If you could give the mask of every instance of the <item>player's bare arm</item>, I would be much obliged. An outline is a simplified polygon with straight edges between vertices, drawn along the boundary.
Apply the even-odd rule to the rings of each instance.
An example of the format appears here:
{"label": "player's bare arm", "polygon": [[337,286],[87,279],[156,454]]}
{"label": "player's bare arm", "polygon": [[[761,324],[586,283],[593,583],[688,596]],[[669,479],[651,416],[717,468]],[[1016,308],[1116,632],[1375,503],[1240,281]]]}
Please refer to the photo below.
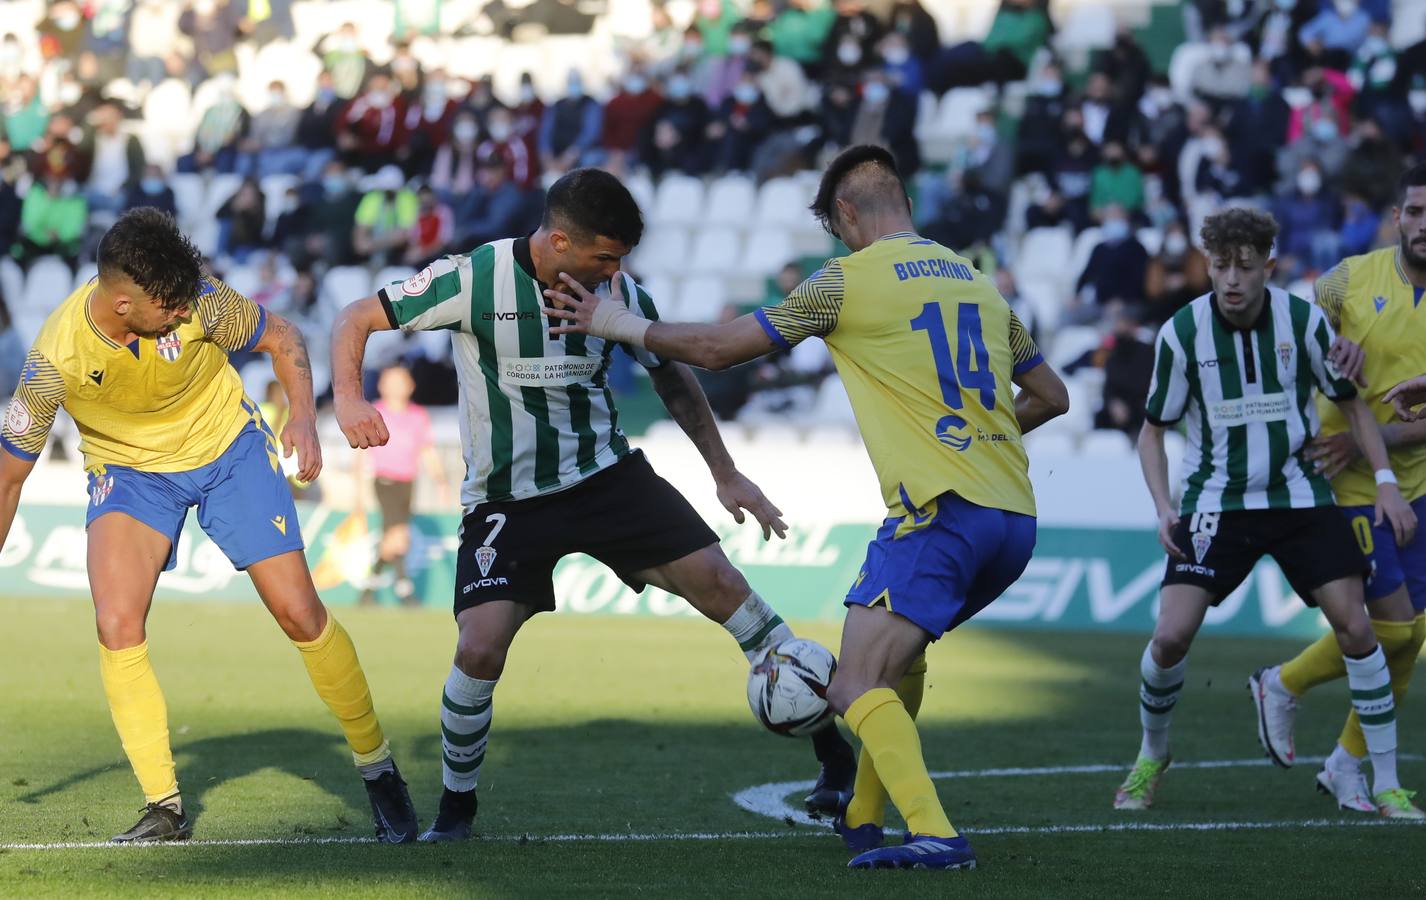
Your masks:
{"label": "player's bare arm", "polygon": [[392,326],[379,297],[371,296],[347,305],[338,315],[333,325],[331,358],[335,413],[339,424],[351,447],[361,449],[384,445],[390,437],[380,413],[363,396],[361,377],[362,363],[369,335],[377,331],[392,330]]}
{"label": "player's bare arm", "polygon": [[1048,363],[1042,363],[1014,377],[1012,381],[1021,389],[1015,399],[1015,414],[1023,435],[1053,419],[1067,413],[1069,409],[1069,395],[1066,387],[1058,375]]}
{"label": "player's bare arm", "polygon": [[[1341,432],[1333,435],[1320,435],[1313,440],[1307,451],[1307,458],[1316,462],[1320,472],[1331,479],[1362,456],[1361,450],[1351,432]],[[1379,426],[1381,436],[1388,450],[1426,443],[1426,418],[1386,423]]]}
{"label": "player's bare arm", "polygon": [[1172,558],[1187,561],[1187,554],[1173,541],[1173,533],[1179,522],[1178,511],[1172,500],[1169,484],[1168,461],[1164,443],[1164,427],[1147,422],[1141,428],[1137,444],[1138,453],[1145,481],[1155,505],[1159,541]]}
{"label": "player's bare arm", "polygon": [[279,437],[286,458],[296,451],[299,465],[298,479],[310,483],[319,475],[322,468],[321,448],[317,435],[313,383],[310,358],[305,341],[299,329],[289,321],[274,313],[268,313],[266,327],[254,350],[270,355],[275,376],[287,395],[290,411],[288,420]]}
{"label": "player's bare arm", "polygon": [[1383,397],[1383,401],[1392,405],[1397,415],[1403,422],[1412,423],[1426,419],[1426,409],[1420,409],[1426,402],[1426,374],[1402,382],[1391,388]]}
{"label": "player's bare arm", "polygon": [[547,314],[567,323],[551,329],[551,335],[582,333],[643,347],[664,358],[676,360],[709,370],[722,370],[766,355],[778,349],[754,315],[746,315],[726,324],[704,324],[651,322],[632,313],[618,298],[617,278],[613,283],[614,295],[609,302],[603,301],[567,274],[561,273],[562,284],[545,290]]}
{"label": "player's bare arm", "polygon": [[1389,521],[1393,529],[1398,545],[1407,545],[1414,537],[1417,523],[1415,514],[1400,492],[1391,469],[1386,446],[1377,423],[1370,410],[1359,395],[1336,403],[1348,422],[1352,436],[1377,474],[1377,492],[1375,526]]}
{"label": "player's bare arm", "polygon": [[35,461],[22,459],[4,450],[0,450],[0,550],[4,547],[7,536],[16,514],[23,484],[35,467]]}
{"label": "player's bare arm", "polygon": [[670,414],[692,441],[708,465],[715,482],[718,499],[740,525],[744,522],[744,509],[752,513],[762,527],[765,540],[775,533],[781,538],[786,537],[786,526],[780,510],[769,501],[757,485],[738,471],[723,441],[714,416],[700,385],[687,366],[678,362],[671,362],[661,367],[649,370],[654,388]]}

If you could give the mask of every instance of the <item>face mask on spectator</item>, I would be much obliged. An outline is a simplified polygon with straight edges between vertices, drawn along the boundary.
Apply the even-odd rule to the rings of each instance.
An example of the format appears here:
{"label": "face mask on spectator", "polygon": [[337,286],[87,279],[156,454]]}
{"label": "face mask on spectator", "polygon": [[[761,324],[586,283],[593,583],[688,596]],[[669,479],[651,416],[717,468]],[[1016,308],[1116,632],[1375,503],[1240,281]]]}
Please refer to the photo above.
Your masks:
{"label": "face mask on spectator", "polygon": [[1062,91],[1062,83],[1058,78],[1048,77],[1039,80],[1036,84],[1036,92],[1042,96],[1059,96]]}
{"label": "face mask on spectator", "polygon": [[1216,42],[1211,45],[1210,52],[1211,58],[1214,62],[1221,65],[1227,62],[1231,59],[1232,49],[1230,45]]}
{"label": "face mask on spectator", "polygon": [[754,103],[759,99],[760,93],[756,85],[744,82],[737,85],[733,92],[733,95],[736,101],[745,105],[750,105]]}
{"label": "face mask on spectator", "polygon": [[905,64],[909,59],[909,50],[904,46],[893,45],[884,51],[883,56],[885,60],[889,65],[898,66]]}
{"label": "face mask on spectator", "polygon": [[885,83],[872,81],[864,85],[863,90],[863,97],[866,102],[873,104],[879,104],[885,102],[889,96],[890,90]]}
{"label": "face mask on spectator", "polygon": [[55,15],[53,20],[57,27],[66,31],[74,29],[78,26],[80,19],[80,15],[76,12],[70,12],[66,11]]}
{"label": "face mask on spectator", "polygon": [[447,94],[445,82],[433,81],[427,83],[424,89],[423,95],[426,103],[433,106],[442,106],[446,102]]}
{"label": "face mask on spectator", "polygon": [[1355,14],[1358,8],[1358,4],[1357,0],[1335,0],[1334,5],[1339,16],[1343,18],[1347,18]]}
{"label": "face mask on spectator", "polygon": [[1312,133],[1313,137],[1322,142],[1328,142],[1336,140],[1339,135],[1337,124],[1330,118],[1323,117],[1315,121],[1312,126]]}
{"label": "face mask on spectator", "polygon": [[1122,219],[1112,219],[1102,224],[1101,235],[1105,242],[1116,243],[1127,238],[1130,230],[1128,222]]}
{"label": "face mask on spectator", "polygon": [[1426,113],[1426,90],[1413,90],[1408,93],[1408,102],[1414,112],[1418,115]]}
{"label": "face mask on spectator", "polygon": [[347,178],[341,174],[323,176],[322,182],[323,188],[327,196],[332,197],[337,197],[345,194],[349,186]]}
{"label": "face mask on spectator", "polygon": [[1188,246],[1187,236],[1179,232],[1175,232],[1166,236],[1164,242],[1164,250],[1167,255],[1173,257],[1181,257],[1187,252]]}
{"label": "face mask on spectator", "polygon": [[384,109],[390,105],[393,99],[391,93],[385,90],[375,90],[368,92],[367,98],[372,106],[378,109]]}
{"label": "face mask on spectator", "polygon": [[998,138],[998,131],[993,123],[979,123],[975,129],[975,134],[977,141],[980,145],[987,145],[994,144]]}
{"label": "face mask on spectator", "polygon": [[0,45],[0,65],[11,67],[18,65],[22,61],[23,53],[22,49],[18,43],[13,41],[7,41]]}
{"label": "face mask on spectator", "polygon": [[346,53],[354,53],[358,51],[358,42],[355,36],[341,36],[337,42],[337,47],[339,51]]}
{"label": "face mask on spectator", "polygon": [[145,177],[141,179],[140,186],[143,193],[150,195],[156,195],[161,193],[165,187],[165,183],[163,179],[159,177]]}
{"label": "face mask on spectator", "polygon": [[1370,58],[1385,54],[1390,50],[1389,44],[1385,38],[1377,35],[1370,35],[1363,42],[1359,50],[1359,55],[1363,58]]}
{"label": "face mask on spectator", "polygon": [[575,99],[581,98],[584,94],[584,88],[581,77],[572,76],[568,79],[567,86],[567,97]]}
{"label": "face mask on spectator", "polygon": [[62,83],[58,91],[58,98],[62,106],[69,106],[78,102],[82,94],[82,87],[76,82],[66,82]]}
{"label": "face mask on spectator", "polygon": [[521,85],[519,93],[519,99],[522,104],[526,104],[534,102],[536,98],[535,91],[533,85],[527,83]]}
{"label": "face mask on spectator", "polygon": [[631,94],[641,94],[647,89],[647,80],[643,76],[635,75],[630,75],[625,80],[624,86],[626,91]]}
{"label": "face mask on spectator", "polygon": [[510,123],[502,121],[492,121],[488,123],[488,130],[490,138],[497,142],[503,142],[510,138],[513,132],[513,129]]}
{"label": "face mask on spectator", "polygon": [[1289,11],[1295,8],[1296,0],[1274,0],[1274,3],[1277,8],[1282,11]]}
{"label": "face mask on spectator", "polygon": [[862,51],[860,45],[854,42],[844,42],[838,45],[837,54],[838,59],[844,66],[852,66],[856,65],[861,61],[862,55]]}
{"label": "face mask on spectator", "polygon": [[273,107],[284,105],[286,101],[286,96],[284,92],[275,90],[269,92],[269,105]]}
{"label": "face mask on spectator", "polygon": [[1317,194],[1321,187],[1321,174],[1315,169],[1310,168],[1301,170],[1296,179],[1297,188],[1305,195],[1310,196]]}
{"label": "face mask on spectator", "polygon": [[472,143],[476,138],[478,131],[476,123],[467,120],[455,123],[453,127],[453,135],[456,140],[463,143]]}
{"label": "face mask on spectator", "polygon": [[743,56],[747,54],[751,47],[751,40],[744,36],[734,36],[729,39],[728,44],[729,53],[734,56]]}
{"label": "face mask on spectator", "polygon": [[1215,158],[1222,154],[1224,147],[1222,140],[1217,138],[1208,138],[1203,143],[1203,151],[1205,156],[1211,158]]}
{"label": "face mask on spectator", "polygon": [[1241,17],[1244,13],[1246,9],[1246,0],[1227,0],[1226,5],[1226,11],[1229,18],[1234,19]]}
{"label": "face mask on spectator", "polygon": [[688,79],[683,76],[675,76],[668,81],[667,88],[667,95],[672,99],[677,100],[681,100],[685,99],[691,95],[691,85]]}
{"label": "face mask on spectator", "polygon": [[328,104],[336,99],[335,91],[330,87],[320,87],[316,93],[316,99],[324,104]]}

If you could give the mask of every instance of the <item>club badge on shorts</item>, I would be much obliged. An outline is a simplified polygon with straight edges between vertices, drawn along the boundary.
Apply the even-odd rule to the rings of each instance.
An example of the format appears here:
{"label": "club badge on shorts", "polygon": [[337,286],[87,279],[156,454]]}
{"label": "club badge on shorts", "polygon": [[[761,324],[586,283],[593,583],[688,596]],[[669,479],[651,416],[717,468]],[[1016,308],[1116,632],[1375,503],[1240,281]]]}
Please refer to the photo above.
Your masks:
{"label": "club badge on shorts", "polygon": [[476,549],[475,556],[482,578],[488,577],[491,568],[497,556],[497,551],[492,547],[485,545]]}
{"label": "club badge on shorts", "polygon": [[92,506],[102,505],[112,492],[113,486],[113,475],[95,475],[90,492]]}
{"label": "club badge on shorts", "polygon": [[174,332],[158,337],[156,344],[156,349],[161,358],[169,362],[175,362],[182,353],[182,343],[178,334]]}

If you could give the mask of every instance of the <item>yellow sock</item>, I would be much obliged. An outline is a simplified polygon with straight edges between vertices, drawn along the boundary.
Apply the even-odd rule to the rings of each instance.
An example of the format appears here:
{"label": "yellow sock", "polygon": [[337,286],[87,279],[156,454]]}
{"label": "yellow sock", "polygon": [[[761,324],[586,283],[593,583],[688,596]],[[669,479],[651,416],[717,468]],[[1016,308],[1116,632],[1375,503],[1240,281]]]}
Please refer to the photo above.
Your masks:
{"label": "yellow sock", "polygon": [[1313,687],[1346,676],[1346,668],[1340,647],[1334,634],[1329,632],[1307,647],[1296,657],[1282,665],[1280,675],[1283,686],[1295,696],[1301,696]]}
{"label": "yellow sock", "polygon": [[316,692],[338,719],[358,766],[376,762],[388,755],[389,751],[373,707],[368,685],[350,637],[341,625],[329,613],[326,627],[315,640],[308,642],[292,641],[300,652]]}
{"label": "yellow sock", "polygon": [[166,704],[148,657],[148,648],[145,642],[136,646],[115,651],[100,645],[100,664],[101,676],[112,717],[123,747],[148,802],[154,803],[177,794],[178,788],[168,732]]}
{"label": "yellow sock", "polygon": [[[846,824],[853,828],[868,824],[883,825],[888,794],[877,773],[875,765],[867,748],[863,746],[860,752],[853,795],[846,812]],[[919,711],[923,697],[927,663],[923,652],[911,665],[895,691],[913,722]]]}
{"label": "yellow sock", "polygon": [[948,820],[926,769],[916,727],[895,691],[888,688],[879,688],[866,692],[846,710],[845,719],[870,753],[877,771],[891,799],[904,818],[911,833],[936,837],[956,837],[957,833]]}
{"label": "yellow sock", "polygon": [[[1405,697],[1417,657],[1426,638],[1426,613],[1409,622],[1393,622],[1372,620],[1372,625],[1387,661],[1394,700],[1398,708]],[[1350,713],[1339,738],[1339,744],[1350,753],[1359,758],[1367,757],[1368,751],[1358,715],[1354,709]]]}

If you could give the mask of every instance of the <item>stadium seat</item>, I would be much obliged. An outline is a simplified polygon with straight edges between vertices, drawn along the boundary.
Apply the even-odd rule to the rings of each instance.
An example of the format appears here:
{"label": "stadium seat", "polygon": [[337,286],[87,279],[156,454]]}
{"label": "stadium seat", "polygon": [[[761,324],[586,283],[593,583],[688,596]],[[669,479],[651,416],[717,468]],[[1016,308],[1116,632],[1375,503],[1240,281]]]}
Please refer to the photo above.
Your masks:
{"label": "stadium seat", "polygon": [[1034,432],[1025,437],[1026,452],[1033,461],[1038,458],[1054,458],[1076,456],[1072,436],[1061,431],[1051,429],[1047,426]]}
{"label": "stadium seat", "polygon": [[285,174],[272,174],[262,178],[260,182],[260,189],[264,195],[265,213],[265,232],[270,236],[280,215],[289,189],[298,185],[299,181],[298,176]]}
{"label": "stadium seat", "polygon": [[73,290],[74,276],[69,267],[63,260],[55,256],[42,256],[31,265],[26,279],[22,305],[25,310],[46,315],[57,307]]}
{"label": "stadium seat", "polygon": [[[253,81],[260,84],[261,91],[254,99],[265,99],[268,82],[274,79],[281,80],[286,86],[289,100],[300,108],[309,105],[315,97],[317,78],[322,69],[321,60],[303,46],[279,40],[268,44],[259,50],[249,69],[255,74]],[[250,94],[245,86],[243,95],[246,101]]]}
{"label": "stadium seat", "polygon": [[0,255],[0,298],[12,313],[22,304],[25,296],[25,274],[18,264],[7,255]]}
{"label": "stadium seat", "polygon": [[1175,48],[1169,63],[1168,74],[1170,85],[1176,97],[1182,102],[1187,102],[1194,98],[1191,84],[1194,71],[1210,57],[1211,49],[1207,43],[1184,43]]}
{"label": "stadium seat", "polygon": [[1018,279],[1051,278],[1062,281],[1073,247],[1073,234],[1069,228],[1037,228],[1026,231],[1016,255],[1015,274]]}
{"label": "stadium seat", "polygon": [[774,178],[763,184],[758,193],[755,218],[757,226],[773,226],[777,225],[802,229],[815,229],[817,224],[806,207],[810,201],[804,186],[793,178]]}
{"label": "stadium seat", "polygon": [[643,436],[643,440],[652,443],[678,441],[685,441],[686,437],[681,427],[671,419],[661,418],[650,423]]}
{"label": "stadium seat", "polygon": [[192,131],[188,128],[191,106],[191,96],[187,83],[179,79],[169,78],[156,85],[145,99],[143,106],[143,117],[148,126],[169,133],[183,132],[188,140],[192,141]]}
{"label": "stadium seat", "polygon": [[679,275],[686,270],[689,259],[690,238],[687,232],[680,227],[661,226],[650,230],[634,251],[631,268],[646,276],[658,274]]}
{"label": "stadium seat", "polygon": [[1159,229],[1151,227],[1137,229],[1136,237],[1151,258],[1157,256],[1162,248],[1164,236]]}
{"label": "stadium seat", "polygon": [[794,261],[798,255],[794,248],[792,240],[786,228],[774,228],[760,227],[752,232],[748,237],[745,251],[742,255],[738,268],[739,272],[762,276],[773,275],[789,262]]}
{"label": "stadium seat", "polygon": [[818,388],[812,412],[812,419],[822,426],[839,424],[855,426],[855,415],[841,379],[834,374],[824,379]]}
{"label": "stadium seat", "polygon": [[260,272],[256,265],[234,265],[223,274],[223,281],[236,292],[245,296],[251,297],[255,291],[261,287],[262,283]]}
{"label": "stadium seat", "polygon": [[647,174],[641,172],[624,177],[623,182],[634,198],[646,218],[650,216],[654,208],[655,191],[653,183]]}
{"label": "stadium seat", "polygon": [[740,175],[727,175],[713,182],[709,189],[707,201],[702,220],[710,224],[746,227],[751,223],[756,205],[756,189],[751,179]]}
{"label": "stadium seat", "polygon": [[696,276],[686,280],[681,287],[676,307],[679,320],[699,322],[710,322],[717,321],[727,302],[726,286],[722,278],[715,276]]}
{"label": "stadium seat", "polygon": [[76,290],[88,283],[89,280],[97,276],[98,270],[97,263],[91,261],[89,262],[81,262],[78,267],[74,277],[73,288]]}
{"label": "stadium seat", "polygon": [[176,173],[168,177],[169,186],[173,189],[177,215],[180,225],[187,230],[204,217],[206,208],[206,188],[203,176],[195,173]]}
{"label": "stadium seat", "polygon": [[338,266],[330,269],[323,278],[319,290],[319,301],[328,309],[334,312],[340,310],[348,304],[369,294],[372,282],[371,274],[364,268],[359,266]]}
{"label": "stadium seat", "polygon": [[191,102],[187,112],[188,120],[185,124],[186,129],[191,133],[196,133],[198,127],[204,113],[215,104],[218,97],[219,85],[216,79],[209,78],[198,85],[193,92]]}
{"label": "stadium seat", "polygon": [[1390,45],[1400,51],[1426,38],[1426,0],[1395,0],[1393,5],[1392,22],[1389,37]]}
{"label": "stadium seat", "polygon": [[682,318],[677,312],[676,281],[667,274],[651,274],[646,276],[641,273],[636,273],[636,279],[640,286],[652,299],[659,312],[661,318],[670,319]]}
{"label": "stadium seat", "polygon": [[677,224],[691,225],[700,221],[703,214],[704,188],[700,180],[684,175],[668,175],[657,186],[652,220],[656,225]]}
{"label": "stadium seat", "polygon": [[1088,352],[1100,346],[1103,338],[1098,328],[1091,326],[1069,326],[1060,328],[1054,334],[1046,355],[1047,361],[1057,369],[1062,369]]}
{"label": "stadium seat", "polygon": [[1083,273],[1095,248],[1102,241],[1102,234],[1099,227],[1095,226],[1084,229],[1075,239],[1067,263],[1063,271],[1069,282],[1069,289],[1073,291],[1073,285]]}
{"label": "stadium seat", "polygon": [[743,266],[741,242],[737,230],[724,226],[711,226],[697,230],[690,256],[685,262],[684,267],[689,273],[729,273],[739,271]]}
{"label": "stadium seat", "polygon": [[1060,24],[1054,42],[1058,50],[1064,55],[1086,57],[1091,50],[1110,48],[1113,44],[1116,28],[1114,9],[1102,3],[1081,3],[1072,8]]}
{"label": "stadium seat", "polygon": [[1127,462],[1134,452],[1132,443],[1127,434],[1121,431],[1098,429],[1090,432],[1084,439],[1080,448],[1081,454],[1088,457],[1122,459]]}

